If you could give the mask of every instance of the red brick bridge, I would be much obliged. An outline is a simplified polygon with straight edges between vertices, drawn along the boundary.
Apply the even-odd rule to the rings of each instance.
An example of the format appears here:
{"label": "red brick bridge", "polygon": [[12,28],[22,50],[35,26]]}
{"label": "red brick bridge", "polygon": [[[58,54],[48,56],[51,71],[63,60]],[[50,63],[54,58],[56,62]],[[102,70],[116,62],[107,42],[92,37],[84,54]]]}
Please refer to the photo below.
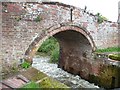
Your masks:
{"label": "red brick bridge", "polygon": [[2,43],[1,48],[2,46],[2,59],[4,64],[9,64],[11,65],[15,63],[18,63],[20,59],[25,58],[26,58],[31,61],[35,53],[40,46],[43,42],[44,41],[51,36],[54,36],[58,41],[60,45],[60,54],[59,67],[63,68],[69,72],[76,74],[80,74],[82,78],[89,79],[90,74],[98,75],[99,74],[99,70],[102,64],[100,61],[96,61],[91,60],[92,56],[92,53],[98,48],[104,48],[116,46],[118,45],[118,35],[117,37],[118,31],[117,26],[118,26],[117,22],[105,21],[104,20],[101,24],[97,22],[97,16],[90,13],[83,9],[57,2],[6,2],[2,2],[0,6],[2,19],[2,31],[0,35],[2,35],[1,41]]}

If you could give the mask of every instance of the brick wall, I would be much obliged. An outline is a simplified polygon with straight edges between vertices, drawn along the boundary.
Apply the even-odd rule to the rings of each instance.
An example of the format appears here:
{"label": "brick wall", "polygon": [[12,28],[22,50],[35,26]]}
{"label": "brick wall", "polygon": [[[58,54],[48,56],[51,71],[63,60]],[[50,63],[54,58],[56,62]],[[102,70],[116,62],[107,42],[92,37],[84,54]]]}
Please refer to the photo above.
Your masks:
{"label": "brick wall", "polygon": [[[118,31],[117,26],[119,25],[115,22],[111,22],[105,21],[101,24],[98,24],[97,22],[97,18],[96,16],[84,11],[83,9],[77,8],[76,7],[64,4],[51,2],[52,3],[36,3],[38,2],[30,3],[8,3],[3,2],[2,5],[2,39],[1,37],[2,43],[2,53],[3,55],[2,60],[3,60],[8,63],[11,63],[11,61],[18,62],[15,60],[19,60],[21,58],[25,57],[25,54],[29,47],[34,46],[32,51],[37,50],[37,49],[44,40],[50,36],[53,35],[58,32],[57,29],[63,26],[73,26],[78,27],[84,29],[87,33],[86,37],[91,37],[92,40],[89,42],[93,41],[96,48],[105,48],[114,46],[118,46]],[[71,6],[73,8],[72,15],[72,23],[70,19],[71,18],[70,14],[70,10]],[[31,44],[32,42],[32,46]]]}

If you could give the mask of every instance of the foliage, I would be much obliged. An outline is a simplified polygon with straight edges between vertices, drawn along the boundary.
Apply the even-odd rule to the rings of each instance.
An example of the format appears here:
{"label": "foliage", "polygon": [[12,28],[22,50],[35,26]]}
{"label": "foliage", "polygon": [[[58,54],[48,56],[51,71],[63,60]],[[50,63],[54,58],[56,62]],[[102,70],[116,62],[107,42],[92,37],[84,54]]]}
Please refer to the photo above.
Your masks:
{"label": "foliage", "polygon": [[37,16],[35,19],[36,22],[39,22],[43,19],[39,16]]}
{"label": "foliage", "polygon": [[31,81],[31,82],[23,86],[22,88],[18,89],[19,90],[27,90],[28,87],[28,90],[31,88],[33,88],[33,90],[36,90],[36,88],[40,88],[38,83],[37,85],[35,82]]}
{"label": "foliage", "polygon": [[25,62],[21,64],[21,67],[26,69],[30,67],[30,63],[29,63],[25,61],[23,61]]}
{"label": "foliage", "polygon": [[57,41],[54,37],[50,37],[50,38],[43,42],[43,43],[38,50],[38,52],[43,52],[44,53],[51,54],[51,50],[52,52],[56,47]]}
{"label": "foliage", "polygon": [[110,59],[116,60],[120,61],[120,54],[112,54],[108,56]]}
{"label": "foliage", "polygon": [[51,63],[57,63],[58,62],[59,52],[59,48],[56,49],[55,48],[52,52],[50,60]]}
{"label": "foliage", "polygon": [[99,13],[97,13],[96,16],[98,17],[97,21],[100,25],[103,21],[108,20],[107,18],[103,16]]}
{"label": "foliage", "polygon": [[98,52],[102,52],[100,53],[107,52],[120,52],[120,47],[108,47],[110,48],[99,49],[95,51]]}
{"label": "foliage", "polygon": [[43,42],[43,43],[38,50],[38,52],[46,53],[47,54],[51,56],[50,62],[54,62],[54,63],[58,61],[59,55],[59,44],[55,38],[54,37],[50,37],[50,38]]}

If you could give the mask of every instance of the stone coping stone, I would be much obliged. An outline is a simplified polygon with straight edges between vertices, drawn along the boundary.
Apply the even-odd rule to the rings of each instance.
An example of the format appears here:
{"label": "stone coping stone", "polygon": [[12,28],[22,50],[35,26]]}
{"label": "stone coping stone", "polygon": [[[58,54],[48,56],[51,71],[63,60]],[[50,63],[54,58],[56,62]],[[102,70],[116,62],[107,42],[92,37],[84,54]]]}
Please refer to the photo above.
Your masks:
{"label": "stone coping stone", "polygon": [[21,72],[21,74],[29,80],[31,81],[35,81],[35,82],[45,77],[47,77],[47,75],[42,72],[41,72],[38,70],[32,67],[31,67],[26,70]]}
{"label": "stone coping stone", "polygon": [[7,79],[2,81],[2,88],[8,88],[6,87],[15,88],[19,88],[27,83],[25,83],[25,82],[20,79],[18,79],[15,77],[11,77]]}

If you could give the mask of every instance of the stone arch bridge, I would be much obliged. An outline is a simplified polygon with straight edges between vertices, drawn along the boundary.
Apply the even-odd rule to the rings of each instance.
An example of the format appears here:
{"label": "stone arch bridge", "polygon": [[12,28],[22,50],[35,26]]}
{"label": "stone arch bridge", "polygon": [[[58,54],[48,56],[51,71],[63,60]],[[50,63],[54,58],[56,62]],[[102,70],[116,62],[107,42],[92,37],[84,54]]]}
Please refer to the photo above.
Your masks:
{"label": "stone arch bridge", "polygon": [[[104,21],[103,23],[99,24],[97,21],[97,16],[93,15],[93,14],[88,12],[83,9],[57,2],[40,2],[42,3],[36,2],[2,2],[0,7],[2,21],[2,31],[0,35],[2,35],[1,41],[2,43],[1,48],[2,46],[2,57],[3,63],[8,64],[18,63],[20,59],[25,58],[31,60],[38,48],[43,42],[44,41],[51,36],[54,36],[58,41],[59,42],[61,51],[60,56],[59,66],[62,68],[75,74],[82,73],[81,76],[85,77],[87,80],[89,73],[93,73],[97,74],[98,72],[91,67],[99,67],[99,65],[95,63],[96,64],[92,65],[92,61],[90,61],[91,55],[97,48],[104,48],[116,46],[118,45],[118,39],[117,35],[118,31],[117,26],[118,26],[117,22]],[[87,69],[85,70],[83,72],[83,69]]]}

